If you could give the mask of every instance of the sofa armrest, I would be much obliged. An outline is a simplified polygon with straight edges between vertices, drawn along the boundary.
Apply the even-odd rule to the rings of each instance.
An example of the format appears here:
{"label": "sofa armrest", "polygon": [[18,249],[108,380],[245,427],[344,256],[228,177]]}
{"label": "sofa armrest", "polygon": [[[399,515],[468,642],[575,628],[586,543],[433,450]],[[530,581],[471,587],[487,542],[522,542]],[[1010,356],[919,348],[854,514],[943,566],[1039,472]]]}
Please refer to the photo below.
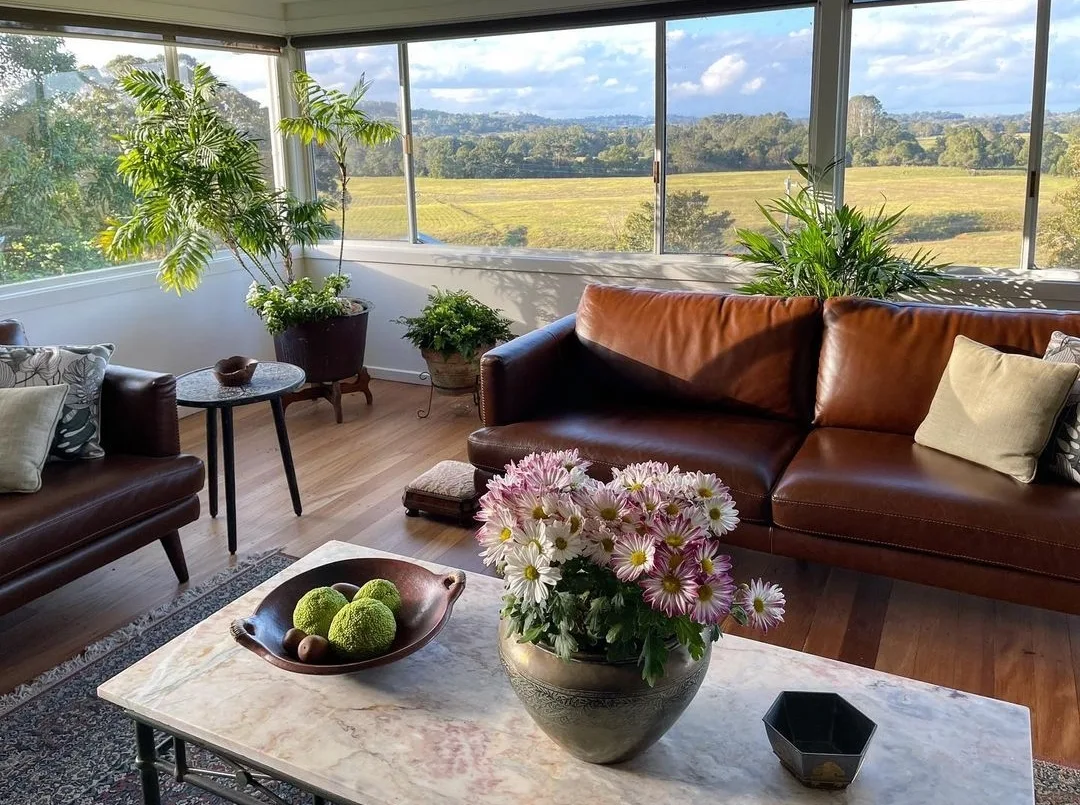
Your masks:
{"label": "sofa armrest", "polygon": [[503,425],[528,419],[547,407],[559,391],[558,377],[567,370],[566,362],[572,359],[571,348],[576,341],[575,327],[576,315],[572,314],[499,346],[486,353],[481,360],[481,417],[485,426]]}
{"label": "sofa armrest", "polygon": [[119,366],[108,366],[102,390],[102,426],[103,448],[108,453],[163,457],[179,455],[180,449],[175,376]]}

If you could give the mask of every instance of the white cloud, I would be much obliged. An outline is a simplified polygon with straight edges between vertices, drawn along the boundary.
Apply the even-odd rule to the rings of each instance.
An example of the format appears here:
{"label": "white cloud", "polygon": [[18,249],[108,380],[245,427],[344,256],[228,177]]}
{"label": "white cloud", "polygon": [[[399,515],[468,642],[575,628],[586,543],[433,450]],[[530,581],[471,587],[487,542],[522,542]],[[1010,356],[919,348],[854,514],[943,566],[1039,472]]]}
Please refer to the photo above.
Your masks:
{"label": "white cloud", "polygon": [[613,77],[606,79],[603,83],[603,87],[614,87],[619,84],[619,80]]}
{"label": "white cloud", "polygon": [[766,79],[760,75],[743,84],[740,92],[745,95],[751,95],[756,93],[766,84]]}
{"label": "white cloud", "polygon": [[585,84],[594,84],[599,82],[599,76],[595,74],[586,76],[584,80]]}
{"label": "white cloud", "polygon": [[748,64],[739,54],[726,54],[709,65],[701,75],[698,82],[682,82],[675,84],[674,89],[686,94],[700,94],[711,95],[720,94],[739,80],[746,72]]}
{"label": "white cloud", "polygon": [[668,43],[673,44],[680,42],[685,38],[687,32],[683,29],[671,29],[667,31],[666,38]]}
{"label": "white cloud", "polygon": [[445,100],[457,103],[468,104],[478,103],[486,100],[497,92],[476,88],[435,88],[430,90],[430,93],[433,98],[440,100]]}

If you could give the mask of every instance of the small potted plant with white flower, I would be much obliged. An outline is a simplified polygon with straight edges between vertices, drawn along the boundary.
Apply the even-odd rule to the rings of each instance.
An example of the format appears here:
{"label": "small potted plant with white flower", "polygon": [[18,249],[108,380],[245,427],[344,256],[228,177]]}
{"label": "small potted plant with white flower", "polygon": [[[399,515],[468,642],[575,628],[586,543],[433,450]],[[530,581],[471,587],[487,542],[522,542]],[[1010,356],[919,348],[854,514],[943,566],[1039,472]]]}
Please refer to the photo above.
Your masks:
{"label": "small potted plant with white flower", "polygon": [[712,474],[684,472],[655,461],[615,469],[613,479],[605,484],[586,475],[589,464],[574,450],[529,455],[492,481],[481,501],[479,538],[483,560],[502,575],[506,583],[499,652],[516,693],[542,729],[576,756],[592,762],[620,762],[646,749],[674,723],[697,692],[726,618],[764,630],[783,621],[785,598],[779,586],[759,580],[737,586],[730,557],[722,552],[721,538],[738,526],[738,514],[729,490]]}

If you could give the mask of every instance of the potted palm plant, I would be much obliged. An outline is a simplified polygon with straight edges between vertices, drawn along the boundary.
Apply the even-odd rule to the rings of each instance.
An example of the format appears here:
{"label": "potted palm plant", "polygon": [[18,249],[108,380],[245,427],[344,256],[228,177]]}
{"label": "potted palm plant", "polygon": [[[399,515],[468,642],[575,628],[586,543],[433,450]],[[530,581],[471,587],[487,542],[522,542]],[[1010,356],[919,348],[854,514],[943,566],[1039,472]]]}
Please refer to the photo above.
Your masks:
{"label": "potted palm plant", "polygon": [[501,316],[499,311],[484,304],[464,290],[444,291],[437,288],[428,297],[428,303],[416,317],[400,317],[393,322],[407,327],[403,337],[419,349],[427,364],[434,389],[442,394],[451,395],[473,393],[476,387],[482,355],[500,342],[510,340],[513,336],[509,328],[510,320]]}
{"label": "potted palm plant", "polygon": [[[348,156],[351,147],[372,147],[392,141],[400,133],[392,123],[372,118],[360,106],[371,84],[362,77],[350,92],[322,88],[307,72],[295,71],[292,84],[299,114],[281,120],[277,127],[286,135],[296,137],[305,147],[314,145],[327,149],[339,172],[338,210],[340,217],[340,238],[337,271],[324,283],[344,291],[350,279],[342,273],[349,185]],[[312,386],[301,395],[311,397],[328,397],[334,405],[338,423],[342,421],[340,402],[340,393],[363,392],[370,404],[369,377],[364,367],[364,361],[370,302],[350,297],[343,315],[327,319],[302,319],[288,322],[274,333],[275,349],[278,359],[304,367]],[[255,287],[249,303],[258,310],[283,305],[283,295],[278,287]]]}
{"label": "potted palm plant", "polygon": [[195,66],[190,87],[152,71],[133,69],[122,77],[122,87],[136,102],[136,123],[118,138],[122,148],[117,169],[136,197],[130,215],[112,220],[99,237],[99,247],[112,259],[136,259],[149,254],[160,254],[159,278],[164,288],[180,293],[196,289],[215,250],[224,246],[253,280],[253,286],[276,287],[292,299],[289,310],[258,311],[272,333],[288,319],[341,316],[340,283],[328,282],[318,288],[295,277],[292,246],[313,244],[332,235],[333,227],[326,219],[331,205],[325,201],[300,201],[283,191],[272,188],[264,178],[257,141],[236,129],[215,104],[215,95],[223,86],[205,65]]}
{"label": "potted palm plant", "polygon": [[837,206],[828,186],[828,178],[836,163],[817,170],[804,163],[792,162],[804,182],[797,193],[758,205],[767,222],[768,234],[746,229],[736,230],[736,243],[744,249],[735,257],[757,267],[755,278],[739,290],[745,293],[781,296],[811,296],[820,298],[852,296],[886,299],[906,292],[926,290],[944,280],[942,272],[950,264],[939,263],[929,250],[917,249],[910,253],[901,253],[889,239],[907,210],[886,214],[884,206],[869,214],[846,204]]}

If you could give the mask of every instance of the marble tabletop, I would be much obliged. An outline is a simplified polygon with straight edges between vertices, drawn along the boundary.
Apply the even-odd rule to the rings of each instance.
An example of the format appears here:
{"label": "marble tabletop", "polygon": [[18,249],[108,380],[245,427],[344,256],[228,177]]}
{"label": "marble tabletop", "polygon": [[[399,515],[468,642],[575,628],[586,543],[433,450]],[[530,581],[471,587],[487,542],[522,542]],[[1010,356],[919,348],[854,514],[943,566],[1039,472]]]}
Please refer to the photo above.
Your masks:
{"label": "marble tabletop", "polygon": [[[285,578],[319,564],[353,557],[390,555],[348,543],[330,542],[100,686],[98,696],[142,717],[329,793],[343,802],[365,805],[569,803],[648,805],[713,802],[740,805],[784,803],[1033,805],[1030,715],[1026,708],[730,636],[716,646],[704,685],[684,715],[660,742],[640,757],[620,766],[593,766],[563,752],[534,725],[503,676],[496,647],[501,581],[472,573],[444,631],[427,647],[397,663],[345,676],[297,675],[274,667],[235,643],[228,630],[233,619],[250,614],[265,594]],[[781,689],[838,691],[879,725],[858,780],[844,792],[830,793],[805,789],[783,770],[771,751],[760,719]],[[446,568],[420,562],[438,573]]]}

